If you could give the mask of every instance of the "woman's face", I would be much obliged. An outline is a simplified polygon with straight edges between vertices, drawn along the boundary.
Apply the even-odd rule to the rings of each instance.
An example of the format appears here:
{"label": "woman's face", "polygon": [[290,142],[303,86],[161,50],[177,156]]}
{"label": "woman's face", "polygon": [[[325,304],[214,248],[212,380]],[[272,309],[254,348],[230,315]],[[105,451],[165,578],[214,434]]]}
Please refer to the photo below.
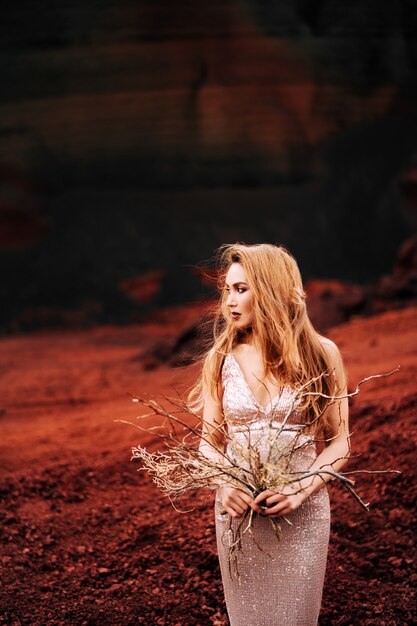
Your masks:
{"label": "woman's face", "polygon": [[227,272],[225,288],[228,295],[226,303],[232,320],[239,329],[244,329],[252,325],[253,321],[253,295],[247,282],[245,271],[240,263],[233,263]]}

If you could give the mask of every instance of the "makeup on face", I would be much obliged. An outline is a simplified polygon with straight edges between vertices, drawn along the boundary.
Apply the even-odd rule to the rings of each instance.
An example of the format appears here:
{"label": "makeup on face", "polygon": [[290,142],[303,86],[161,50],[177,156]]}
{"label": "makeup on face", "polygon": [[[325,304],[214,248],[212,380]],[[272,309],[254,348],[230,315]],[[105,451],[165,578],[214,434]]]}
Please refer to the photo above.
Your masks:
{"label": "makeup on face", "polygon": [[226,281],[225,289],[228,294],[226,302],[231,318],[239,328],[245,328],[251,325],[253,320],[253,298],[252,293],[246,279],[246,275],[242,266],[238,263],[232,263],[226,276]]}

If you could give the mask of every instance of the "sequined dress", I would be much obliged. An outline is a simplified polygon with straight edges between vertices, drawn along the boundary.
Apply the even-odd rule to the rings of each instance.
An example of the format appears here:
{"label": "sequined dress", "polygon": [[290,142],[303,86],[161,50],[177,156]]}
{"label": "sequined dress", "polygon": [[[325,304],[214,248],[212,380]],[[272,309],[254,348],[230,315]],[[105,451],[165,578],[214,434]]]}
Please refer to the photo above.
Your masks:
{"label": "sequined dress", "polygon": [[[253,526],[254,540],[249,533],[244,534],[237,562],[240,579],[230,570],[228,556],[232,534],[228,527],[228,515],[224,511],[217,491],[215,509],[217,546],[227,609],[231,626],[316,626],[320,609],[326,564],[330,524],[330,510],[327,489],[323,488],[313,494],[297,509],[286,516],[291,525],[281,521],[281,535],[278,541],[269,518],[254,515]],[[229,436],[228,451],[244,467],[247,462],[243,454],[239,460],[239,450],[247,449],[248,440],[260,450],[263,462],[269,450],[271,428],[280,435],[272,443],[279,450],[291,445],[295,436],[301,445],[291,456],[291,471],[307,471],[317,455],[313,440],[299,431],[303,415],[298,411],[293,389],[286,387],[265,406],[260,405],[253,395],[233,354],[228,354],[225,359],[222,372],[223,390],[223,410]],[[235,528],[239,520],[234,519],[232,523]]]}

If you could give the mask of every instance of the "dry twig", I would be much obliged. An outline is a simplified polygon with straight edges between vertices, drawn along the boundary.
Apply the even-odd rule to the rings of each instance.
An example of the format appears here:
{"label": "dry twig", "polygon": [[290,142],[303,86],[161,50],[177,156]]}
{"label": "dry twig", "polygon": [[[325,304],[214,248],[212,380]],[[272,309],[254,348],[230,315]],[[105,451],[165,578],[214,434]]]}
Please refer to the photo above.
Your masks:
{"label": "dry twig", "polygon": [[[307,388],[314,381],[310,381],[297,391],[285,416],[279,421],[275,421],[273,413],[266,419],[260,437],[254,437],[249,424],[241,427],[239,437],[229,435],[227,424],[220,425],[218,433],[226,443],[224,450],[215,449],[202,432],[202,418],[192,411],[180,397],[172,398],[163,397],[164,404],[154,399],[147,400],[134,395],[131,399],[149,411],[136,417],[139,421],[148,418],[164,418],[158,426],[146,427],[127,420],[115,420],[132,425],[140,430],[158,435],[164,444],[164,451],[150,452],[140,445],[132,448],[132,459],[139,459],[144,463],[140,470],[147,470],[156,484],[169,499],[176,509],[175,502],[188,492],[203,488],[214,489],[226,484],[242,490],[254,498],[264,490],[269,489],[278,493],[290,485],[296,494],[299,481],[319,475],[323,481],[338,480],[364,509],[369,510],[369,505],[362,500],[355,488],[355,482],[348,476],[354,473],[400,473],[395,470],[359,470],[348,472],[335,471],[332,467],[339,459],[332,464],[311,472],[307,466],[303,471],[292,469],[294,458],[305,448],[319,441],[329,443],[333,437],[321,439],[308,433],[305,428],[297,428],[289,423],[289,419],[298,402],[306,395],[314,395]],[[248,509],[232,535],[229,551],[229,564],[235,561],[244,535],[249,532],[255,540],[252,530],[253,519],[256,514],[252,509]],[[400,368],[396,368],[391,373],[369,376],[360,381],[353,392],[338,396],[319,395],[327,400],[325,410],[336,401],[357,395],[362,384],[372,379],[390,376]],[[277,520],[269,518],[276,534],[279,539],[281,517]],[[229,530],[232,530],[232,519],[229,517]],[[283,522],[291,523],[289,519],[284,517]],[[170,406],[169,410],[164,407],[165,402]]]}

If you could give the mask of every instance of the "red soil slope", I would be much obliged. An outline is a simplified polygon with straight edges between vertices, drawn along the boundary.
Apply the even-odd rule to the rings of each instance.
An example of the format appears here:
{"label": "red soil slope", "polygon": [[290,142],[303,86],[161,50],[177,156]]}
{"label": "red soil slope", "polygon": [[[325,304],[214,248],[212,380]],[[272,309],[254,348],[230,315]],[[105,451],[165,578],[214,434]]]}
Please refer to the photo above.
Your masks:
{"label": "red soil slope", "polygon": [[[139,431],[113,420],[134,418],[136,410],[127,393],[172,393],[172,384],[183,392],[192,379],[192,371],[161,366],[149,371],[142,367],[154,345],[179,333],[199,315],[199,307],[171,311],[156,323],[124,328],[104,327],[89,331],[47,332],[1,339],[0,364],[2,375],[1,506],[0,523],[3,577],[0,624],[41,626],[54,624],[126,626],[139,624],[178,625],[227,625],[215,548],[212,502],[200,496],[192,513],[176,513],[147,477],[130,462],[130,447],[137,444]],[[365,475],[358,478],[357,487],[362,497],[373,504],[368,514],[338,485],[331,485],[333,525],[320,626],[404,625],[413,623],[414,591],[417,581],[414,546],[416,484],[415,443],[417,427],[416,361],[417,307],[352,321],[328,333],[340,346],[349,371],[351,389],[365,376],[392,370],[400,363],[401,370],[390,378],[368,382],[351,404],[354,451],[362,455],[350,462],[350,468],[397,468],[402,475]],[[141,443],[156,445],[150,435],[140,436]]]}

